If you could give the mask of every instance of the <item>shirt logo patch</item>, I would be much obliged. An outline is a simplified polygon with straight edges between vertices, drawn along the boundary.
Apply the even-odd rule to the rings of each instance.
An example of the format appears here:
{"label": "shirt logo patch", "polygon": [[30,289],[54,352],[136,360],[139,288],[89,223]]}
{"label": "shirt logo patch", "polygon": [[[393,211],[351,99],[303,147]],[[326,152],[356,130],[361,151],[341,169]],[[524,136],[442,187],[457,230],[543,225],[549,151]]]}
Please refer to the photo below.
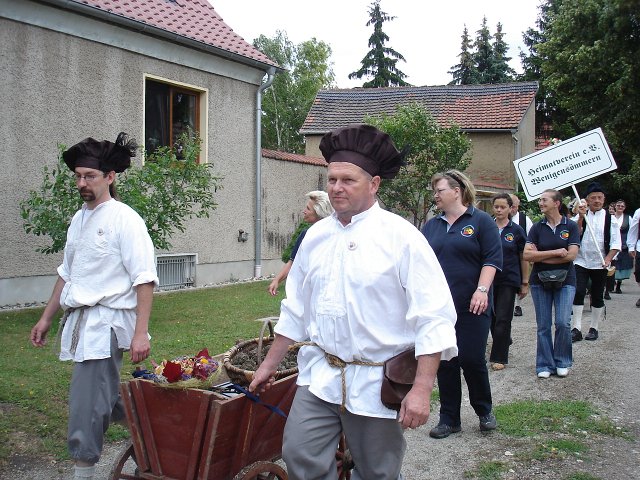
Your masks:
{"label": "shirt logo patch", "polygon": [[461,231],[462,236],[467,237],[469,237],[473,235],[474,233],[474,228],[472,225],[468,225],[464,227],[463,228]]}
{"label": "shirt logo patch", "polygon": [[563,240],[567,240],[569,237],[569,231],[567,230],[563,230],[560,232],[560,236]]}
{"label": "shirt logo patch", "polygon": [[504,237],[505,241],[509,242],[513,242],[514,241],[514,237],[513,233],[508,233],[504,235]]}

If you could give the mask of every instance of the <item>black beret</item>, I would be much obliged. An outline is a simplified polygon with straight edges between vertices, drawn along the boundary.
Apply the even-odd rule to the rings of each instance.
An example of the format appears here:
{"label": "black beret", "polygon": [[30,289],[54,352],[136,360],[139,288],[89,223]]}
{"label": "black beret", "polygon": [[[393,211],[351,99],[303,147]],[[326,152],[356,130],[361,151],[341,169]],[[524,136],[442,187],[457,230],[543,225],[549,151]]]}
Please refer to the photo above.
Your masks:
{"label": "black beret", "polygon": [[71,171],[75,171],[75,167],[85,167],[103,171],[104,172],[114,171],[118,173],[122,172],[128,168],[131,163],[130,159],[136,155],[137,145],[135,139],[129,139],[127,133],[121,132],[118,136],[115,143],[106,140],[102,141],[98,141],[92,138],[87,138],[63,152],[63,159]]}
{"label": "black beret", "polygon": [[373,126],[364,124],[354,124],[334,130],[324,135],[320,143],[319,147],[327,163],[336,162],[346,162],[355,164],[373,176],[379,176],[385,179],[394,178],[403,164],[406,151],[401,152],[396,148],[388,134],[384,133]]}
{"label": "black beret", "polygon": [[599,182],[591,182],[586,188],[584,195],[584,197],[586,197],[591,193],[600,192],[606,195],[605,191]]}

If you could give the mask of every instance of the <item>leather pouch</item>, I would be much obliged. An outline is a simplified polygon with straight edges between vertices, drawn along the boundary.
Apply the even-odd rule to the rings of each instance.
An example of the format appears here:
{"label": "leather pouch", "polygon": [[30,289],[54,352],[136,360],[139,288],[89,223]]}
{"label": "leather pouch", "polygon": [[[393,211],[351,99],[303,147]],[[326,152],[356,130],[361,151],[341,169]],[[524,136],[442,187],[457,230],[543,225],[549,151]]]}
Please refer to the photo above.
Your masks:
{"label": "leather pouch", "polygon": [[383,369],[383,377],[381,389],[381,402],[388,408],[399,411],[400,407],[402,401],[413,385],[417,369],[417,361],[415,357],[415,349],[413,348],[393,357],[384,362]]}

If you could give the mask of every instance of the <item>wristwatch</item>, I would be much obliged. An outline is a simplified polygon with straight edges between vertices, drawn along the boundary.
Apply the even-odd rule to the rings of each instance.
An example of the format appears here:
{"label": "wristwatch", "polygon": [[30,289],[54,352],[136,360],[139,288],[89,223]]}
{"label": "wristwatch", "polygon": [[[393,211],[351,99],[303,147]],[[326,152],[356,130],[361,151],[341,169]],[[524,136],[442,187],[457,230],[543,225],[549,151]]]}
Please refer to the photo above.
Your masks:
{"label": "wristwatch", "polygon": [[478,285],[477,290],[483,293],[487,293],[488,290],[486,286],[479,286]]}

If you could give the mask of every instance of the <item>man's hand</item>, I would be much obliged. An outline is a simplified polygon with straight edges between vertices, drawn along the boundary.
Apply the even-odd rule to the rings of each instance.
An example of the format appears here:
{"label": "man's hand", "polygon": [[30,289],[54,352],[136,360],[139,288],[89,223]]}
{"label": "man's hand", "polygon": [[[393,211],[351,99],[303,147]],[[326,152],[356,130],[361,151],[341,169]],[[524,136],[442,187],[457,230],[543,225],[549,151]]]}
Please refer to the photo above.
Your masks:
{"label": "man's hand", "polygon": [[258,393],[262,393],[270,388],[275,381],[275,376],[276,371],[272,369],[264,366],[264,362],[254,373],[253,378],[248,388],[249,391],[252,392],[257,391]]}
{"label": "man's hand", "polygon": [[130,355],[132,363],[138,363],[144,360],[149,356],[150,350],[150,343],[147,333],[141,334],[135,333],[131,343],[130,350]]}
{"label": "man's hand", "polygon": [[41,318],[32,329],[30,335],[30,339],[32,344],[36,347],[43,347],[46,343],[46,337],[52,323],[44,318]]}
{"label": "man's hand", "polygon": [[405,428],[409,428],[413,429],[423,425],[428,421],[430,413],[430,392],[414,386],[405,397],[402,401],[398,417],[398,422]]}

